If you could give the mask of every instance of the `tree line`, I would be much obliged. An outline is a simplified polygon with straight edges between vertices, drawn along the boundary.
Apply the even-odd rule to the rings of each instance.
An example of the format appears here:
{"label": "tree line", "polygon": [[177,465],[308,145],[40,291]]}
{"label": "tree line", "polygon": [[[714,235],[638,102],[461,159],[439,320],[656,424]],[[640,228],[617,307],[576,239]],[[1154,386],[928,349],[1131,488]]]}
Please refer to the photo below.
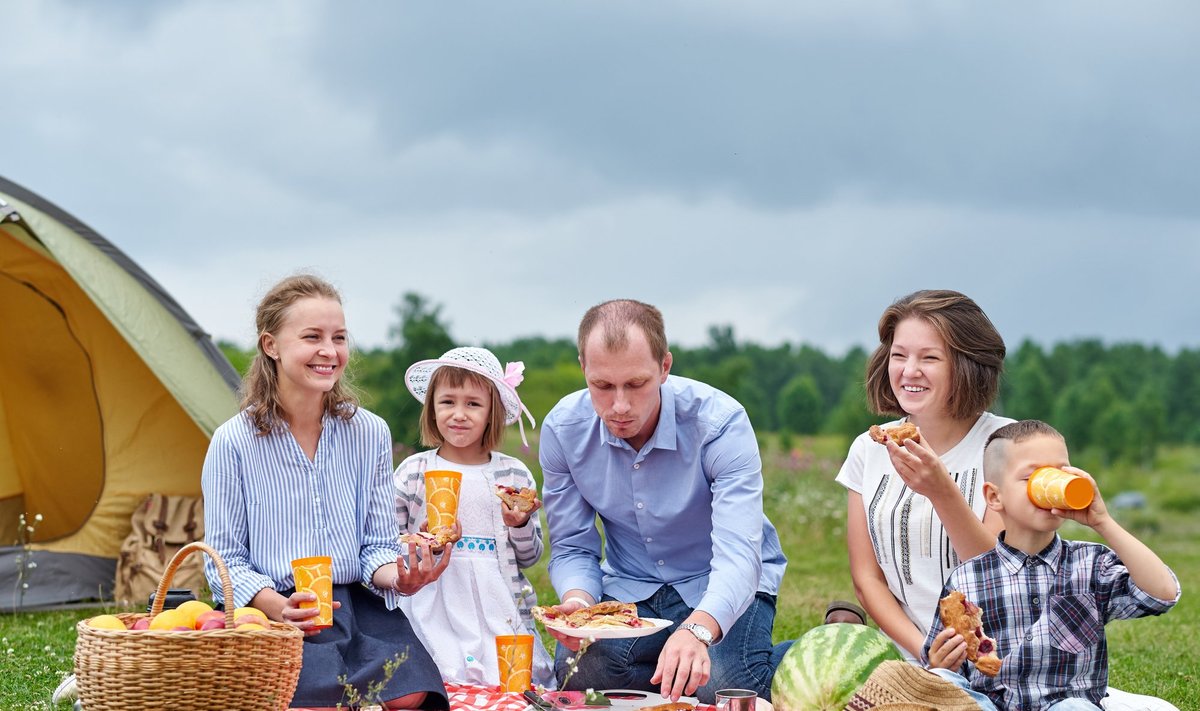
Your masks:
{"label": "tree line", "polygon": [[[1090,448],[1106,460],[1150,464],[1159,443],[1200,443],[1200,350],[1184,349],[1172,355],[1155,346],[1130,343],[1107,345],[1097,339],[1084,339],[1044,346],[1028,340],[1010,347],[999,399],[991,411],[1019,419],[1034,418],[1048,421],[1062,432],[1073,451]],[[809,345],[782,344],[770,347],[737,341],[732,325],[715,325],[709,328],[709,342],[697,348],[673,347],[672,373],[701,380],[730,394],[744,405],[757,431],[792,435],[835,434],[850,438],[883,419],[867,410],[863,383],[868,352],[857,346],[838,358]],[[408,366],[421,359],[435,358],[456,345],[476,345],[455,340],[439,305],[416,293],[406,293],[395,308],[395,320],[389,331],[390,346],[360,351],[352,358],[351,376],[366,406],[387,421],[398,444],[418,448],[420,406],[404,387],[403,375]],[[520,396],[539,422],[562,396],[584,387],[574,340],[527,337],[506,343],[480,344],[492,350],[502,362],[523,361],[526,368]],[[219,346],[242,373],[254,350],[223,342]]]}

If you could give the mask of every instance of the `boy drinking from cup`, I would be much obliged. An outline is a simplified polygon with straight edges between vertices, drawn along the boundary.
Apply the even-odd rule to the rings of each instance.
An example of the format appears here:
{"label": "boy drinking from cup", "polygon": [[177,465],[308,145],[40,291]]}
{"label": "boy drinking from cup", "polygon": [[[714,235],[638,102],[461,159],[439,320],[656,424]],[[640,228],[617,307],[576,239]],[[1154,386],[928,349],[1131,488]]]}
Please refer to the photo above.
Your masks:
{"label": "boy drinking from cup", "polygon": [[[957,590],[982,609],[982,632],[994,638],[1003,666],[993,678],[966,663],[966,641],[935,614],[922,652],[931,669],[970,691],[984,709],[1099,710],[1108,689],[1108,661],[1104,625],[1110,620],[1163,614],[1179,600],[1180,586],[1174,574],[1153,551],[1118,524],[1110,515],[1091,475],[1070,465],[1065,440],[1053,427],[1034,419],[1002,426],[989,437],[984,449],[984,494],[987,506],[999,514],[1006,526],[995,548],[962,564],[950,574],[941,595]],[[1044,509],[1034,505],[1027,492],[1027,480],[1034,471],[1048,465],[1086,478],[1094,489],[1091,503],[1084,509]],[[1056,531],[1067,518],[1096,530],[1108,545],[1061,540]],[[1175,709],[1171,704],[1143,696],[1140,708]]]}

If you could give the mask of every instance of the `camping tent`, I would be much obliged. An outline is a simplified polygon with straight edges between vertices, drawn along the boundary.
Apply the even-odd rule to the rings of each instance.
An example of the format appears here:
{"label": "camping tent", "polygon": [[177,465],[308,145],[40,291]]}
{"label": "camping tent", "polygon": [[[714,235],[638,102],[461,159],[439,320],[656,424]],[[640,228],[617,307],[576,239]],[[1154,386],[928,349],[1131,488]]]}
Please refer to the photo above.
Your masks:
{"label": "camping tent", "polygon": [[[162,287],[117,248],[74,217],[30,191],[0,177],[0,322],[4,335],[0,356],[0,546],[0,609],[40,606],[68,601],[110,597],[121,540],[129,533],[131,512],[148,492],[199,496],[201,465],[212,430],[236,411],[237,374],[211,340]],[[18,524],[23,513],[32,532]]]}

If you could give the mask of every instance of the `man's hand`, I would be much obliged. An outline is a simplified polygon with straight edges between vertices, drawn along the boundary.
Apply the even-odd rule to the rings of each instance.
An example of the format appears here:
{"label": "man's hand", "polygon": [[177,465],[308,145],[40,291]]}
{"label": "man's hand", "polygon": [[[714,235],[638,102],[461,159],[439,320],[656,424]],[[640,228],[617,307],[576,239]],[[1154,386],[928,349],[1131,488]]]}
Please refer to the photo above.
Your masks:
{"label": "man's hand", "polygon": [[965,641],[953,627],[947,627],[936,636],[930,646],[929,655],[929,668],[942,668],[954,671],[959,670],[967,659],[967,646]]}
{"label": "man's hand", "polygon": [[656,670],[650,680],[651,684],[661,684],[660,693],[675,702],[683,695],[692,696],[698,688],[709,681],[711,665],[707,646],[687,630],[677,630],[668,639],[661,652]]}
{"label": "man's hand", "polygon": [[[564,596],[568,599],[558,605],[551,608],[565,615],[575,612],[589,606],[586,602],[577,596],[581,591],[571,590]],[[582,643],[582,638],[564,634],[547,626],[546,631],[571,652],[577,652]]]}

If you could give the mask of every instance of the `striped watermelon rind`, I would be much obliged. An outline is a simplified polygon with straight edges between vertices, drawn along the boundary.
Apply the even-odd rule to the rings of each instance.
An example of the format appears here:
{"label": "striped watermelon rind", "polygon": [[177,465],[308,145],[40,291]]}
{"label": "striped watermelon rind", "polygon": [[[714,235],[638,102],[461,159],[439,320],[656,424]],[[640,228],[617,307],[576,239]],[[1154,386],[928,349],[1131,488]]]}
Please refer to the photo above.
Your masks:
{"label": "striped watermelon rind", "polygon": [[818,626],[801,636],[786,653],[775,673],[772,684],[772,705],[778,711],[842,711],[875,668],[883,661],[905,659],[892,641],[871,627],[858,624],[839,623]]}

